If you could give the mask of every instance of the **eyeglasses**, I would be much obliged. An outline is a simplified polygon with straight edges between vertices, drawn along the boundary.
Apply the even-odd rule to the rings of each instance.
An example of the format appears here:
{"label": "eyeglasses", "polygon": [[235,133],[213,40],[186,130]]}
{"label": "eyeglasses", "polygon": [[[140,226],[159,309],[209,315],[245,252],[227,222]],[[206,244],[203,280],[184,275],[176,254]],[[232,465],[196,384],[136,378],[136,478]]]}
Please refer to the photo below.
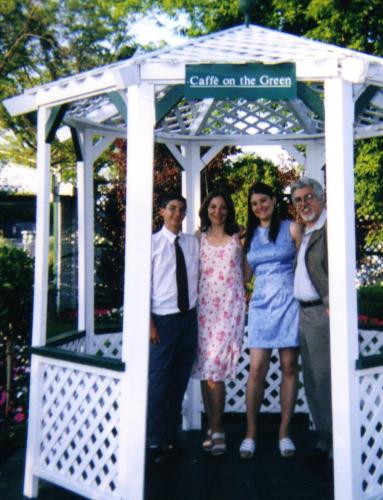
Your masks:
{"label": "eyeglasses", "polygon": [[172,213],[176,213],[177,212],[183,215],[187,214],[186,213],[186,208],[184,207],[179,207],[172,205],[170,205],[165,208],[168,210]]}
{"label": "eyeglasses", "polygon": [[294,205],[299,205],[303,202],[307,203],[311,203],[315,198],[316,200],[316,195],[313,193],[308,193],[301,197],[294,197],[293,196],[292,201]]}

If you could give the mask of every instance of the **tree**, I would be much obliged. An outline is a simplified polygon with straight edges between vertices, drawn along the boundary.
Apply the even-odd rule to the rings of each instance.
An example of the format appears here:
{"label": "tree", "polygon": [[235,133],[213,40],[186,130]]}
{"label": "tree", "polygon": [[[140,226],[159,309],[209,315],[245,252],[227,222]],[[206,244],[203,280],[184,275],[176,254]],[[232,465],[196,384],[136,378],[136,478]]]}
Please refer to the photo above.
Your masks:
{"label": "tree", "polygon": [[356,184],[355,202],[358,227],[359,246],[364,246],[365,243],[370,246],[383,246],[383,160],[382,139],[370,139],[359,144],[356,150],[355,180]]}
{"label": "tree", "polygon": [[[252,0],[251,17],[251,22],[259,25],[310,38],[340,45],[378,55],[382,53],[382,46],[383,18],[380,14],[382,9],[380,0],[348,0],[344,1],[334,0],[319,1],[315,0]],[[190,27],[187,31],[188,36],[195,36],[242,24],[245,18],[239,8],[240,1],[224,0],[215,3],[210,0],[147,0],[146,5],[151,8],[162,10],[174,17],[179,16],[180,12],[187,14],[190,22]]]}
{"label": "tree", "polygon": [[[46,83],[73,74],[130,57],[135,52],[137,45],[129,34],[129,25],[134,19],[133,13],[141,10],[141,4],[136,0],[117,0],[111,3],[105,0],[10,0],[0,2],[0,94],[0,100],[18,94],[27,88]],[[0,143],[0,161],[15,161],[27,165],[34,165],[35,151],[35,137],[34,116],[10,117],[1,104],[0,109],[0,130],[10,130],[13,134],[8,134],[6,145]],[[72,148],[55,142],[52,152],[52,165],[73,162]]]}
{"label": "tree", "polygon": [[16,248],[12,248],[2,244],[0,247],[0,334],[1,342],[5,351],[5,385],[6,389],[5,416],[8,420],[12,417],[12,403],[15,398],[14,389],[14,348],[16,343],[25,341],[30,335],[30,331],[32,308],[33,259],[24,251]]}
{"label": "tree", "polygon": [[264,182],[272,186],[276,193],[280,193],[281,212],[282,216],[288,216],[289,209],[287,196],[285,195],[286,189],[292,182],[298,178],[298,172],[294,164],[287,165],[283,168],[279,168],[269,160],[265,160],[253,154],[239,154],[225,160],[222,166],[222,175],[225,180],[225,189],[232,194],[233,201],[236,208],[237,218],[239,224],[245,227],[247,220],[247,199],[249,188],[256,182]]}

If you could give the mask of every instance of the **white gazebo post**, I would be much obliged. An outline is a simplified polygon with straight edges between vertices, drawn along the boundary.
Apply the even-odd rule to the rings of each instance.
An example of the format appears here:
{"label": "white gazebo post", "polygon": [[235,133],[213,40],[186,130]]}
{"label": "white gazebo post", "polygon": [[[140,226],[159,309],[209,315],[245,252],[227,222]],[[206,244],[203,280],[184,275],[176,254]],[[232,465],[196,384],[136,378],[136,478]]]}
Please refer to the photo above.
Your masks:
{"label": "white gazebo post", "polygon": [[354,110],[352,84],[339,78],[325,80],[325,113],[328,231],[330,309],[331,347],[333,427],[334,450],[334,478],[336,499],[358,500],[361,496],[361,456],[358,383],[355,368],[355,362],[358,356],[358,330],[357,325],[355,240],[353,157],[353,132]]}
{"label": "white gazebo post", "polygon": [[[151,264],[152,204],[155,107],[154,96],[154,85],[147,83],[139,83],[128,88],[127,180],[125,262],[124,307],[122,361],[127,365],[121,381],[121,397],[119,434],[120,438],[118,464],[121,498],[142,500],[144,493],[145,456],[147,395],[148,372]],[[134,408],[128,404],[134,401]]]}
{"label": "white gazebo post", "polygon": [[[184,170],[182,173],[182,195],[187,199],[187,217],[184,226],[187,233],[192,234],[195,232],[198,226],[199,218],[198,214],[201,201],[201,188],[200,173],[203,166],[200,156],[200,148],[199,144],[188,143],[184,148],[185,152],[185,158],[183,164]],[[197,429],[201,429],[201,396],[199,382],[198,380],[190,378],[187,390],[187,405],[184,405],[183,426],[184,430]]]}
{"label": "white gazebo post", "polygon": [[91,153],[92,147],[92,132],[86,131],[84,135],[84,144],[83,149],[84,161],[77,163],[78,203],[78,330],[86,332],[86,337],[87,351],[88,353],[94,331],[94,226],[94,204],[93,181],[93,161]]}
{"label": "white gazebo post", "polygon": [[201,199],[200,173],[203,166],[200,156],[200,147],[198,143],[190,143],[185,146],[185,158],[184,171],[185,173],[182,177],[182,193],[187,201],[187,206],[186,231],[192,235],[197,228],[199,221],[199,216],[198,216]]}
{"label": "white gazebo post", "polygon": [[[206,164],[208,164],[221,150],[223,146],[221,145],[211,147],[201,158],[201,147],[199,142],[185,145],[185,156],[182,162],[184,169],[182,173],[182,190],[183,196],[187,199],[188,211],[185,227],[188,233],[193,234],[198,227],[199,223],[199,211],[201,203],[201,172]],[[188,385],[187,394],[187,404],[184,408],[183,430],[197,429],[201,429],[201,394],[199,381],[191,378]]]}
{"label": "white gazebo post", "polygon": [[[32,339],[32,347],[39,347],[46,344],[47,315],[48,271],[50,192],[50,145],[46,143],[46,126],[49,115],[48,107],[39,107],[37,117],[37,167],[38,185],[36,219],[36,225],[34,293]],[[42,373],[41,366],[36,358],[32,356],[30,375],[29,419],[28,428],[28,444],[26,460],[24,487],[24,494],[29,497],[36,497],[38,492],[38,479],[33,473],[33,467],[38,462],[41,421],[40,416],[40,392],[42,388]]]}

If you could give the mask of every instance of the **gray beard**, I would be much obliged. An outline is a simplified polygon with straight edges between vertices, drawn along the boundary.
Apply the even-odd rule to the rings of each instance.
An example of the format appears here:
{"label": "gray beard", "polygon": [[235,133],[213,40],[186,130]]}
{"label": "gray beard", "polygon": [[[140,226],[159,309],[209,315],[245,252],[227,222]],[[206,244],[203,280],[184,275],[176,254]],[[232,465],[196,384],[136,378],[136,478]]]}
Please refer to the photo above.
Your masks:
{"label": "gray beard", "polygon": [[315,218],[315,213],[311,213],[310,215],[305,215],[301,213],[301,218],[302,218],[304,222],[312,222]]}

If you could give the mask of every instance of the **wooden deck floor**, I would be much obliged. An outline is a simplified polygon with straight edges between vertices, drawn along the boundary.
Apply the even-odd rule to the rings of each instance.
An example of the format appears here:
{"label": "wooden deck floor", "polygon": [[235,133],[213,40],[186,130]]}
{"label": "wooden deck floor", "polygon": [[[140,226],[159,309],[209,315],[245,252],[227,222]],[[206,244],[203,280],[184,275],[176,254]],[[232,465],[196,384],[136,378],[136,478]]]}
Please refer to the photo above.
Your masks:
{"label": "wooden deck floor", "polygon": [[[308,431],[307,417],[299,415],[295,416],[293,424],[292,435],[296,443],[299,453],[296,458],[289,460],[279,458],[277,447],[278,419],[273,415],[262,415],[260,422],[260,431],[257,454],[252,461],[243,461],[238,456],[238,447],[244,432],[244,416],[226,416],[226,424],[228,451],[224,456],[213,457],[203,452],[200,447],[201,435],[199,431],[181,432],[179,438],[181,451],[174,463],[160,468],[147,470],[145,500],[333,500],[333,480],[331,467],[314,468],[302,465],[299,457],[310,449],[314,442],[314,434]],[[4,500],[23,499],[22,490],[22,483],[24,460],[24,450],[19,450],[0,469],[0,498]],[[39,500],[61,500],[77,499],[81,497],[44,482],[40,490]]]}

